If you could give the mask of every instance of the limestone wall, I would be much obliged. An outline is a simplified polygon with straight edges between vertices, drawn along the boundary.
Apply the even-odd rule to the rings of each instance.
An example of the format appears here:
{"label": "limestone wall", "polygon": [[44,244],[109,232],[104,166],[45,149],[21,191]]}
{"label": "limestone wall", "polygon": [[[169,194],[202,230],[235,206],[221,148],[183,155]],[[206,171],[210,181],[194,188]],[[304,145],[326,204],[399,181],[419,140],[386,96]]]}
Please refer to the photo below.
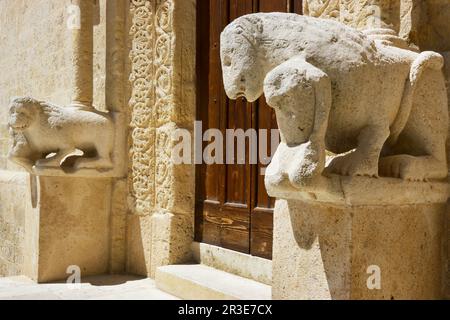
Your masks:
{"label": "limestone wall", "polygon": [[[26,95],[60,104],[70,103],[71,69],[71,49],[70,32],[66,23],[68,16],[67,6],[70,5],[70,0],[2,0],[0,4],[0,142],[0,276],[19,274],[23,268],[25,218],[31,205],[30,201],[30,189],[27,183],[28,175],[16,173],[21,169],[6,160],[10,142],[7,126],[8,105],[11,97]],[[96,13],[95,42],[94,79],[95,91],[94,102],[97,107],[104,110],[105,100],[105,28],[106,0],[100,0]]]}
{"label": "limestone wall", "polygon": [[[21,173],[13,173],[0,170],[0,276],[16,275],[22,273],[24,265],[25,230],[25,220],[30,208],[31,201],[23,201],[26,200],[30,200],[29,194],[28,175]],[[20,198],[22,201],[16,201]]]}
{"label": "limestone wall", "polygon": [[[68,13],[67,8],[71,0],[5,0],[0,2],[0,109],[0,169],[18,169],[6,161],[8,146],[8,134],[6,126],[7,116],[7,107],[11,97],[25,95],[30,95],[38,99],[50,101],[59,104],[66,104],[70,102],[71,67],[71,50],[70,31],[67,26]],[[105,34],[104,9],[106,0],[101,0],[98,12],[97,23],[95,30],[95,59],[94,63],[95,79],[95,105],[103,109],[104,105],[105,67]]]}

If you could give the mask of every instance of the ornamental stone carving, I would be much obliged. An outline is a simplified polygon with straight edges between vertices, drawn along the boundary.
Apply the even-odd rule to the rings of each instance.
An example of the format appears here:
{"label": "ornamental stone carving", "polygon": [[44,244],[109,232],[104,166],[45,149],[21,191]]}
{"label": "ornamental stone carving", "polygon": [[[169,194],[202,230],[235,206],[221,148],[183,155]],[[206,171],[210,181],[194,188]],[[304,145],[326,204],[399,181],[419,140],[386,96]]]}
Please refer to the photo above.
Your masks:
{"label": "ornamental stone carving", "polygon": [[[418,53],[392,46],[388,42],[376,39],[338,22],[293,14],[271,13],[267,14],[259,13],[238,18],[225,29],[221,37],[221,56],[226,93],[232,99],[245,96],[249,101],[254,101],[264,94],[269,105],[275,109],[282,139],[282,143],[266,173],[266,184],[269,192],[276,196],[282,188],[321,190],[324,182],[330,183],[325,177],[339,176],[362,177],[387,177],[413,181],[439,180],[447,177],[447,168],[445,147],[448,128],[448,111],[442,56],[433,52]],[[337,155],[326,164],[326,150]]]}
{"label": "ornamental stone carving", "polygon": [[111,113],[98,112],[93,105],[93,47],[94,39],[93,30],[94,0],[75,0],[71,3],[79,9],[80,21],[79,25],[70,26],[73,49],[72,56],[73,76],[72,91],[72,103],[66,107],[62,107],[27,97],[13,99],[9,111],[9,126],[13,139],[13,145],[9,153],[9,158],[33,174],[40,176],[112,177],[123,176],[123,153],[121,144],[120,131],[116,130],[116,126],[123,127],[123,121],[124,115],[119,112],[109,105]]}
{"label": "ornamental stone carving", "polygon": [[59,171],[66,160],[71,156],[77,155],[81,151],[83,155],[78,157],[68,166],[64,166],[65,171],[72,172],[84,169],[99,171],[107,171],[113,169],[113,163],[111,157],[114,141],[114,123],[108,114],[97,111],[87,110],[77,106],[61,107],[27,97],[13,99],[9,111],[9,126],[13,141],[13,146],[9,154],[10,159],[25,168],[31,173],[38,174],[44,170],[50,169]]}

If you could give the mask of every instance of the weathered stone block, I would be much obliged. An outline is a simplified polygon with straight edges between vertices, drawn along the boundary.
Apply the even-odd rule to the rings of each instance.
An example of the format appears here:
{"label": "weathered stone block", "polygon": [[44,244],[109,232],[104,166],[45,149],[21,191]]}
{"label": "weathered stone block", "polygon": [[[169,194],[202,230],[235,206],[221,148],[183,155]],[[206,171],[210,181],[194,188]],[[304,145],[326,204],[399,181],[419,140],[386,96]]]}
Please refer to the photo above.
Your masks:
{"label": "weathered stone block", "polygon": [[174,264],[180,264],[190,262],[192,258],[191,245],[193,241],[193,217],[185,215],[177,215],[167,212],[160,212],[154,214],[152,217],[152,251],[151,276],[154,277],[157,268],[163,266]]}
{"label": "weathered stone block", "polygon": [[[362,206],[333,208],[328,206],[297,201],[279,200],[276,205],[275,216],[273,271],[273,291],[274,299],[405,299],[439,299],[443,297],[443,286],[445,282],[445,275],[443,267],[443,244],[447,237],[444,232],[446,211],[446,204],[399,206]],[[371,286],[376,279],[379,275],[380,287],[375,289]],[[380,274],[374,274],[378,269]]]}
{"label": "weathered stone block", "polygon": [[127,273],[145,276],[150,276],[151,272],[152,244],[152,219],[151,215],[128,215],[127,238]]}
{"label": "weathered stone block", "polygon": [[31,205],[29,181],[28,175],[23,173],[4,171],[0,170],[0,277],[5,276],[14,276],[22,274],[25,270],[24,259],[29,253],[26,249],[26,241],[25,234],[27,217],[32,214]]}
{"label": "weathered stone block", "polygon": [[45,282],[69,278],[66,272],[69,266],[76,266],[80,268],[82,277],[107,273],[109,269],[110,235],[110,211],[111,179],[87,179],[45,178],[39,178],[37,206],[39,210],[38,232],[36,234],[38,238],[38,249],[33,253],[37,254],[37,276],[34,280]]}
{"label": "weathered stone block", "polygon": [[175,146],[180,141],[175,141],[174,136],[178,127],[173,123],[169,123],[164,126],[156,129],[156,195],[156,206],[157,210],[165,210],[176,213],[190,215],[194,210],[195,194],[195,190],[192,186],[193,181],[195,181],[195,168],[194,164],[174,164],[172,152]]}

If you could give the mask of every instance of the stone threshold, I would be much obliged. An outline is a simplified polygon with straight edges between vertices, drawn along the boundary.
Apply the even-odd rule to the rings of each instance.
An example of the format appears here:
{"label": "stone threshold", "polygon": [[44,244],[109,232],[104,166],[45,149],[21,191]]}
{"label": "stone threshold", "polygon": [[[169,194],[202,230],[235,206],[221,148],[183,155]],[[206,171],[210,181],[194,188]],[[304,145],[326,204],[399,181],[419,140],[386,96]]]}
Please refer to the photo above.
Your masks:
{"label": "stone threshold", "polygon": [[255,281],[206,266],[198,264],[199,265],[174,265],[161,267],[157,269],[155,279],[157,288],[169,294],[185,300],[271,300],[272,295],[270,286]]}
{"label": "stone threshold", "polygon": [[272,261],[270,260],[238,252],[215,246],[203,243],[194,242],[192,245],[192,250],[195,263],[211,267],[229,273],[246,278],[268,285],[272,285]]}

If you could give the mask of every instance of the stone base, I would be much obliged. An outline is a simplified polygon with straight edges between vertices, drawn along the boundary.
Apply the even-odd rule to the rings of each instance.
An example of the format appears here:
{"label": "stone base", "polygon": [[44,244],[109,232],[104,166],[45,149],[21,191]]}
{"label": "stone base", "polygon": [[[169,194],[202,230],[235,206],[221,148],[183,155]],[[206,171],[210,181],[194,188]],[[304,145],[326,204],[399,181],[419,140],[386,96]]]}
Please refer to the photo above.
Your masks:
{"label": "stone base", "polygon": [[145,216],[129,215],[127,246],[128,246],[127,259],[127,272],[133,274],[155,278],[157,268],[164,266],[175,264],[180,264],[192,262],[192,258],[191,245],[193,241],[193,221],[191,216],[170,213],[168,212],[158,212]]}
{"label": "stone base", "polygon": [[245,300],[249,301],[256,300],[271,300],[271,286],[219,270],[203,265],[171,265],[169,266],[159,267],[156,272],[156,284],[158,289],[185,300]]}
{"label": "stone base", "polygon": [[[443,251],[446,204],[431,205],[377,206],[331,207],[316,203],[310,203],[297,200],[279,200],[276,205],[275,216],[273,271],[273,299],[409,299],[438,299],[443,297],[444,263]],[[380,288],[368,289],[368,281],[373,285],[374,276],[380,275]],[[380,274],[376,271],[379,266]]]}
{"label": "stone base", "polygon": [[27,221],[26,234],[28,256],[24,258],[28,261],[25,275],[40,283],[67,279],[71,274],[66,273],[69,266],[79,266],[81,273],[81,277],[104,274],[109,271],[110,245],[110,211],[111,179],[47,178],[40,177],[32,188],[32,193],[37,196],[33,201],[36,215]]}
{"label": "stone base", "polygon": [[[450,195],[449,185],[446,181],[420,182],[404,181],[400,179],[390,178],[349,177],[345,176],[340,176],[332,174],[328,177],[322,177],[316,181],[315,185],[301,189],[294,188],[287,180],[280,184],[265,183],[269,195],[275,198],[299,200],[314,203],[318,202],[326,204],[330,206],[368,206],[417,205],[439,203],[446,202]],[[278,179],[266,174],[266,181]]]}

